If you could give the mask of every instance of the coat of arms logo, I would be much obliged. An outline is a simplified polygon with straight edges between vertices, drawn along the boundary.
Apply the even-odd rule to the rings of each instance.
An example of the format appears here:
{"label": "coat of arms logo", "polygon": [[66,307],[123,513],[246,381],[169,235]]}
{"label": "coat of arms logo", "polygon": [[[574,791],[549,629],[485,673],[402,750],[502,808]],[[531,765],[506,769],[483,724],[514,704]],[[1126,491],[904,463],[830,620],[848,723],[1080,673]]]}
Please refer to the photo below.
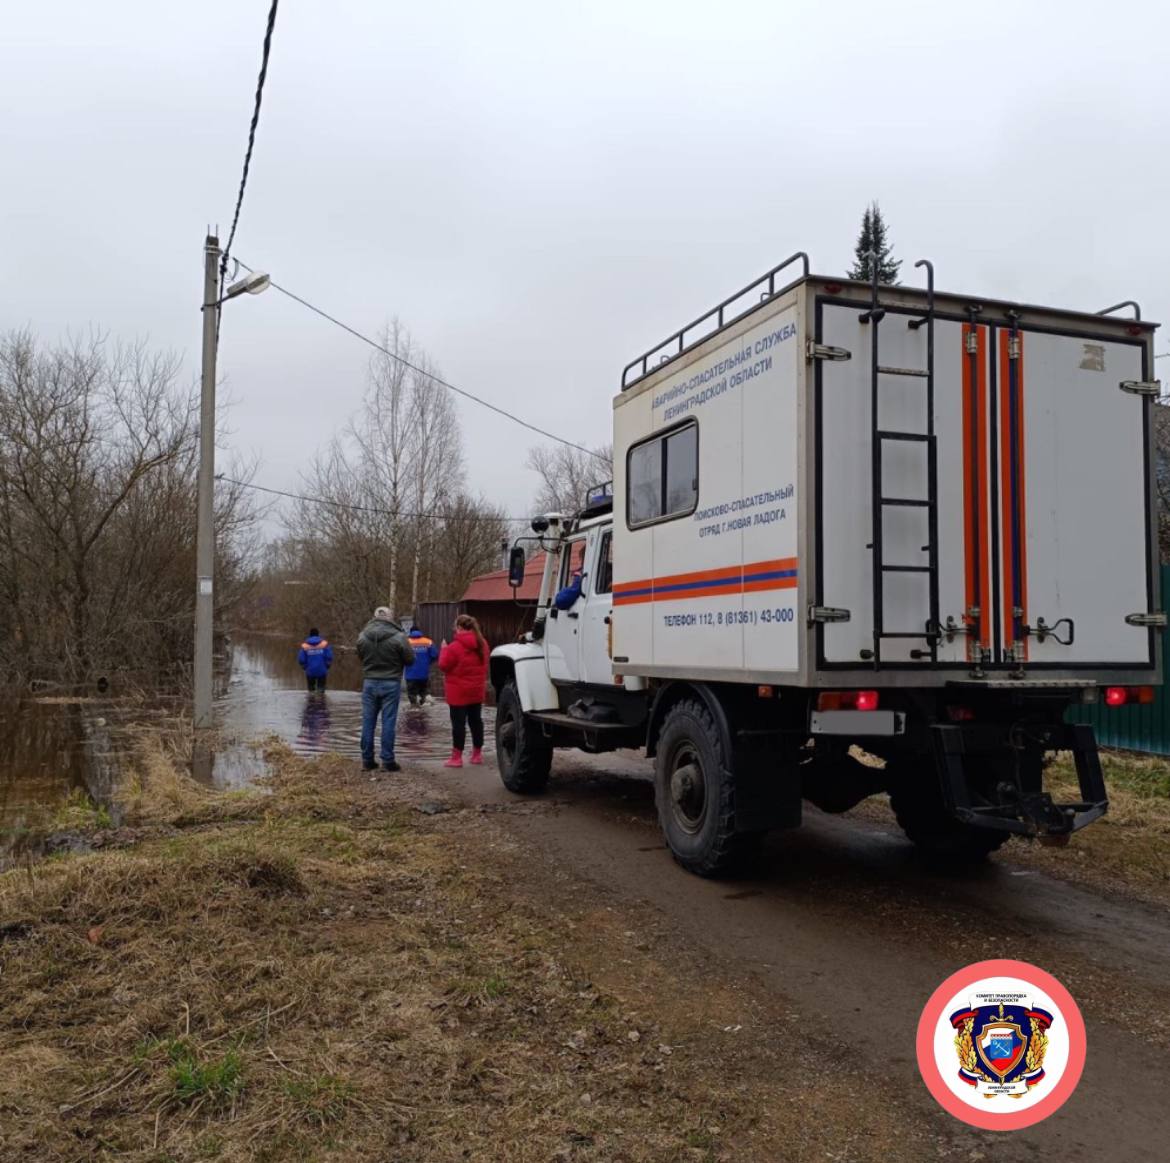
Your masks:
{"label": "coat of arms logo", "polygon": [[1053,1014],[1030,1003],[1026,997],[1016,994],[976,994],[971,1005],[951,1013],[949,1021],[955,1032],[954,1044],[959,1063],[958,1077],[988,1100],[1004,1095],[1018,1099],[1042,1083],[1045,1077],[1044,1060],[1048,1045],[1048,1032],[1054,1021]]}

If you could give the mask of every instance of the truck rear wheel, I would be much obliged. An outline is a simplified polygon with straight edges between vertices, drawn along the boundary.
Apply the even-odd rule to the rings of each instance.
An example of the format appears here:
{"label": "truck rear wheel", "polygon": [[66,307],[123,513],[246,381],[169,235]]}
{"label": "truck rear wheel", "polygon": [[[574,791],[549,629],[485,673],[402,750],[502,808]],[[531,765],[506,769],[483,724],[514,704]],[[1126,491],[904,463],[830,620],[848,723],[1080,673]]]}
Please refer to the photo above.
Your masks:
{"label": "truck rear wheel", "polygon": [[508,790],[521,794],[537,794],[545,790],[550,775],[553,749],[537,728],[527,721],[515,683],[510,681],[500,690],[496,715],[496,741],[497,761],[502,781]]}
{"label": "truck rear wheel", "polygon": [[686,869],[701,876],[714,876],[736,870],[761,841],[763,833],[744,833],[735,831],[734,774],[730,771],[723,740],[710,711],[697,699],[684,699],[669,709],[658,740],[655,771],[656,804],[661,827],[675,860]]}
{"label": "truck rear wheel", "polygon": [[1010,836],[1006,832],[969,825],[956,820],[946,809],[934,778],[919,784],[903,782],[890,791],[890,802],[898,823],[909,840],[931,859],[955,864],[974,863],[984,859],[1003,845]]}

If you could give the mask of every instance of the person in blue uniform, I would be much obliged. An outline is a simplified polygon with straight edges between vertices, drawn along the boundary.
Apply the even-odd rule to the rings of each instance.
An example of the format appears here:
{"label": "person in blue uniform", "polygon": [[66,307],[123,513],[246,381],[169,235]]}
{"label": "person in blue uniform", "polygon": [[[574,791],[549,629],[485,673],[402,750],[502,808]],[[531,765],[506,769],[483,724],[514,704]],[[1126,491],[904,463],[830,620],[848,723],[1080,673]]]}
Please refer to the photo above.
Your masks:
{"label": "person in blue uniform", "polygon": [[412,628],[409,634],[409,644],[414,652],[414,662],[404,671],[408,696],[411,705],[423,706],[427,698],[430,666],[438,659],[438,649],[431,639],[418,628]]}
{"label": "person in blue uniform", "polygon": [[321,637],[317,628],[311,628],[307,637],[301,644],[298,654],[298,662],[304,671],[309,692],[325,692],[327,675],[333,660],[333,652],[329,642]]}

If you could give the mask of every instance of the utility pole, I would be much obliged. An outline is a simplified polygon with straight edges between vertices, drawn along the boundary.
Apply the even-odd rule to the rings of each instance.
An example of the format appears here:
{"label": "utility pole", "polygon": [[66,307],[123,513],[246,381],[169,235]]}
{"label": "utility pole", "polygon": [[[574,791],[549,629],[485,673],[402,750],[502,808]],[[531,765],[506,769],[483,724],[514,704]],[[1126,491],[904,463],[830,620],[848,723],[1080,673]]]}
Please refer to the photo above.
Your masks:
{"label": "utility pole", "polygon": [[203,329],[197,515],[193,725],[196,730],[212,727],[213,676],[214,556],[214,478],[217,321],[219,313],[218,268],[220,253],[218,237],[208,234],[205,243],[205,266],[202,305]]}

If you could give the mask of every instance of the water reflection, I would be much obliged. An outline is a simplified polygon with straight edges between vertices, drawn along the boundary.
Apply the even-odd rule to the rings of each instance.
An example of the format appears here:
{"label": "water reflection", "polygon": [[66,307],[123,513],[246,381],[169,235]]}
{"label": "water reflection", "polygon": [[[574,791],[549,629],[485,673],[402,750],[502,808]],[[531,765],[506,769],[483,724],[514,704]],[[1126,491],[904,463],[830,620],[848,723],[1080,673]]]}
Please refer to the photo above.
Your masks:
{"label": "water reflection", "polygon": [[301,718],[300,729],[295,746],[299,752],[318,753],[328,749],[331,721],[328,697],[325,693],[307,693]]}
{"label": "water reflection", "polygon": [[114,734],[115,726],[125,722],[126,708],[85,697],[49,696],[21,699],[0,705],[0,848],[7,838],[41,823],[51,809],[74,791],[83,791],[96,802],[110,804],[118,770]]}
{"label": "water reflection", "polygon": [[[297,754],[311,756],[332,753],[358,758],[361,726],[361,667],[352,651],[338,650],[329,678],[329,689],[323,693],[306,693],[303,674],[296,661],[296,647],[277,637],[244,636],[232,644],[231,681],[217,707],[217,719],[229,744],[215,756],[211,774],[217,786],[242,786],[263,772],[263,759],[247,742],[274,736],[287,743]],[[432,672],[431,697],[423,707],[412,707],[404,698],[398,718],[396,752],[400,761],[446,758],[450,749],[450,726],[447,706],[441,697],[441,676]],[[491,708],[485,708],[486,754],[493,748]]]}

